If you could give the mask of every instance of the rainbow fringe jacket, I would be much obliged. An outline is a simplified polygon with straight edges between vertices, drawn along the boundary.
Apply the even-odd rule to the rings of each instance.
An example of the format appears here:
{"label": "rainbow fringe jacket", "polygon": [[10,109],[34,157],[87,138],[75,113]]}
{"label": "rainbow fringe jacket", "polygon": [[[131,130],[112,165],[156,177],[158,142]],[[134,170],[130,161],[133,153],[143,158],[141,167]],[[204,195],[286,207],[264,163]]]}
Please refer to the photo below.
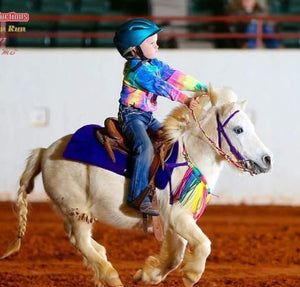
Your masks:
{"label": "rainbow fringe jacket", "polygon": [[132,106],[147,112],[154,112],[157,108],[157,97],[162,96],[174,101],[184,103],[187,97],[182,91],[188,91],[207,90],[206,86],[202,84],[194,78],[179,71],[171,68],[168,65],[157,59],[153,59],[148,61],[143,61],[142,64],[140,59],[133,59],[125,62],[123,84],[119,102],[123,105],[128,106]]}

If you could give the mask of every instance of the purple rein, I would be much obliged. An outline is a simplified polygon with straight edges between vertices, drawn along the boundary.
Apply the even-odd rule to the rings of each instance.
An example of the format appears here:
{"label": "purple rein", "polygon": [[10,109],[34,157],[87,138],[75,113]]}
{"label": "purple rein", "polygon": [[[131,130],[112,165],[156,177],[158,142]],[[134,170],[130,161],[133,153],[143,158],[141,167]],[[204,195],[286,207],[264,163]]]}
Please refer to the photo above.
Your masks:
{"label": "purple rein", "polygon": [[221,123],[218,112],[217,115],[217,122],[218,138],[218,142],[219,148],[222,148],[222,134],[230,148],[230,151],[235,155],[237,159],[241,161],[244,160],[243,156],[239,153],[237,149],[233,146],[229,138],[226,133],[225,129],[224,128],[227,124],[239,111],[240,110],[238,110],[234,112],[225,120],[224,124]]}

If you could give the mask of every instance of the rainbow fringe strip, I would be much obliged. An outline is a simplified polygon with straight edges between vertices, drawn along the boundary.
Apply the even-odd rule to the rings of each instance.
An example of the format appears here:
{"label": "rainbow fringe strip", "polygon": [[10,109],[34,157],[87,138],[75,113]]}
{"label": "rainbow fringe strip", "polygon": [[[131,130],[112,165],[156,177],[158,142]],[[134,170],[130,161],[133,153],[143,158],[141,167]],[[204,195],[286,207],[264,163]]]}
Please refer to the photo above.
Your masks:
{"label": "rainbow fringe strip", "polygon": [[177,188],[174,194],[174,198],[180,202],[183,206],[191,210],[192,213],[195,220],[198,220],[203,213],[210,199],[211,195],[210,189],[207,185],[207,183],[204,177],[198,169],[193,165],[189,163],[188,168],[180,184]]}

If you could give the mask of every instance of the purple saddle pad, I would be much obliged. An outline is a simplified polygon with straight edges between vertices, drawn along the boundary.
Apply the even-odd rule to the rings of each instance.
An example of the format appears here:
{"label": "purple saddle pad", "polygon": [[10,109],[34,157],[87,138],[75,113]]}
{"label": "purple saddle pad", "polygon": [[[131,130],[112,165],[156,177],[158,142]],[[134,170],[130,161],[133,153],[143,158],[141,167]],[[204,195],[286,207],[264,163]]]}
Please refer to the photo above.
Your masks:
{"label": "purple saddle pad", "polygon": [[[76,131],[71,138],[62,156],[66,159],[85,163],[97,166],[111,171],[117,174],[130,178],[132,167],[130,155],[129,157],[117,151],[113,150],[116,161],[114,164],[108,155],[104,146],[96,139],[95,133],[97,129],[102,128],[98,125],[86,125]],[[163,170],[160,166],[156,174],[155,183],[156,187],[160,189],[164,189],[168,183],[172,174],[173,168],[170,168]],[[167,163],[175,163],[177,159],[178,149],[178,142],[174,146],[172,151],[168,158]]]}

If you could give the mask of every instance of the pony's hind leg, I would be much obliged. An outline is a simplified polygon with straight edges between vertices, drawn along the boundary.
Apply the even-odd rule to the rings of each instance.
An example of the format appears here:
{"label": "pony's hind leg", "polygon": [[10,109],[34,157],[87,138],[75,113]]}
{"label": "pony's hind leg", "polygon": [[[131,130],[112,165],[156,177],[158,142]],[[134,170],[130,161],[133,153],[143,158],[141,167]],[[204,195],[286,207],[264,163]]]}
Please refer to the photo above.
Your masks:
{"label": "pony's hind leg", "polygon": [[92,237],[91,240],[92,245],[94,248],[98,253],[104,260],[107,260],[106,251],[105,247],[101,245],[95,240]]}
{"label": "pony's hind leg", "polygon": [[[104,260],[107,260],[106,254],[106,250],[104,246],[100,245],[97,241],[92,238],[91,239],[91,243],[94,248]],[[65,218],[64,225],[65,232],[67,233],[69,238],[71,242],[73,238],[74,239],[71,235],[72,235],[72,230],[71,225],[72,227],[71,223],[68,218]],[[72,245],[73,244],[75,245],[75,241],[74,243],[72,241]]]}
{"label": "pony's hind leg", "polygon": [[165,232],[165,237],[159,255],[155,256],[149,256],[146,261],[142,269],[138,270],[134,277],[134,281],[142,280],[143,281],[150,284],[157,284],[166,278],[167,275],[173,270],[177,268],[180,264],[182,262],[186,245],[186,241],[180,236],[170,229]]}
{"label": "pony's hind leg", "polygon": [[110,286],[112,287],[123,286],[120,280],[117,271],[113,267],[111,263],[106,259],[105,248],[99,244],[91,238],[91,234],[92,224],[74,218],[69,220],[69,230],[70,240],[73,245],[78,249],[84,258],[86,263],[94,272],[94,276],[95,284],[98,284],[98,286]]}

